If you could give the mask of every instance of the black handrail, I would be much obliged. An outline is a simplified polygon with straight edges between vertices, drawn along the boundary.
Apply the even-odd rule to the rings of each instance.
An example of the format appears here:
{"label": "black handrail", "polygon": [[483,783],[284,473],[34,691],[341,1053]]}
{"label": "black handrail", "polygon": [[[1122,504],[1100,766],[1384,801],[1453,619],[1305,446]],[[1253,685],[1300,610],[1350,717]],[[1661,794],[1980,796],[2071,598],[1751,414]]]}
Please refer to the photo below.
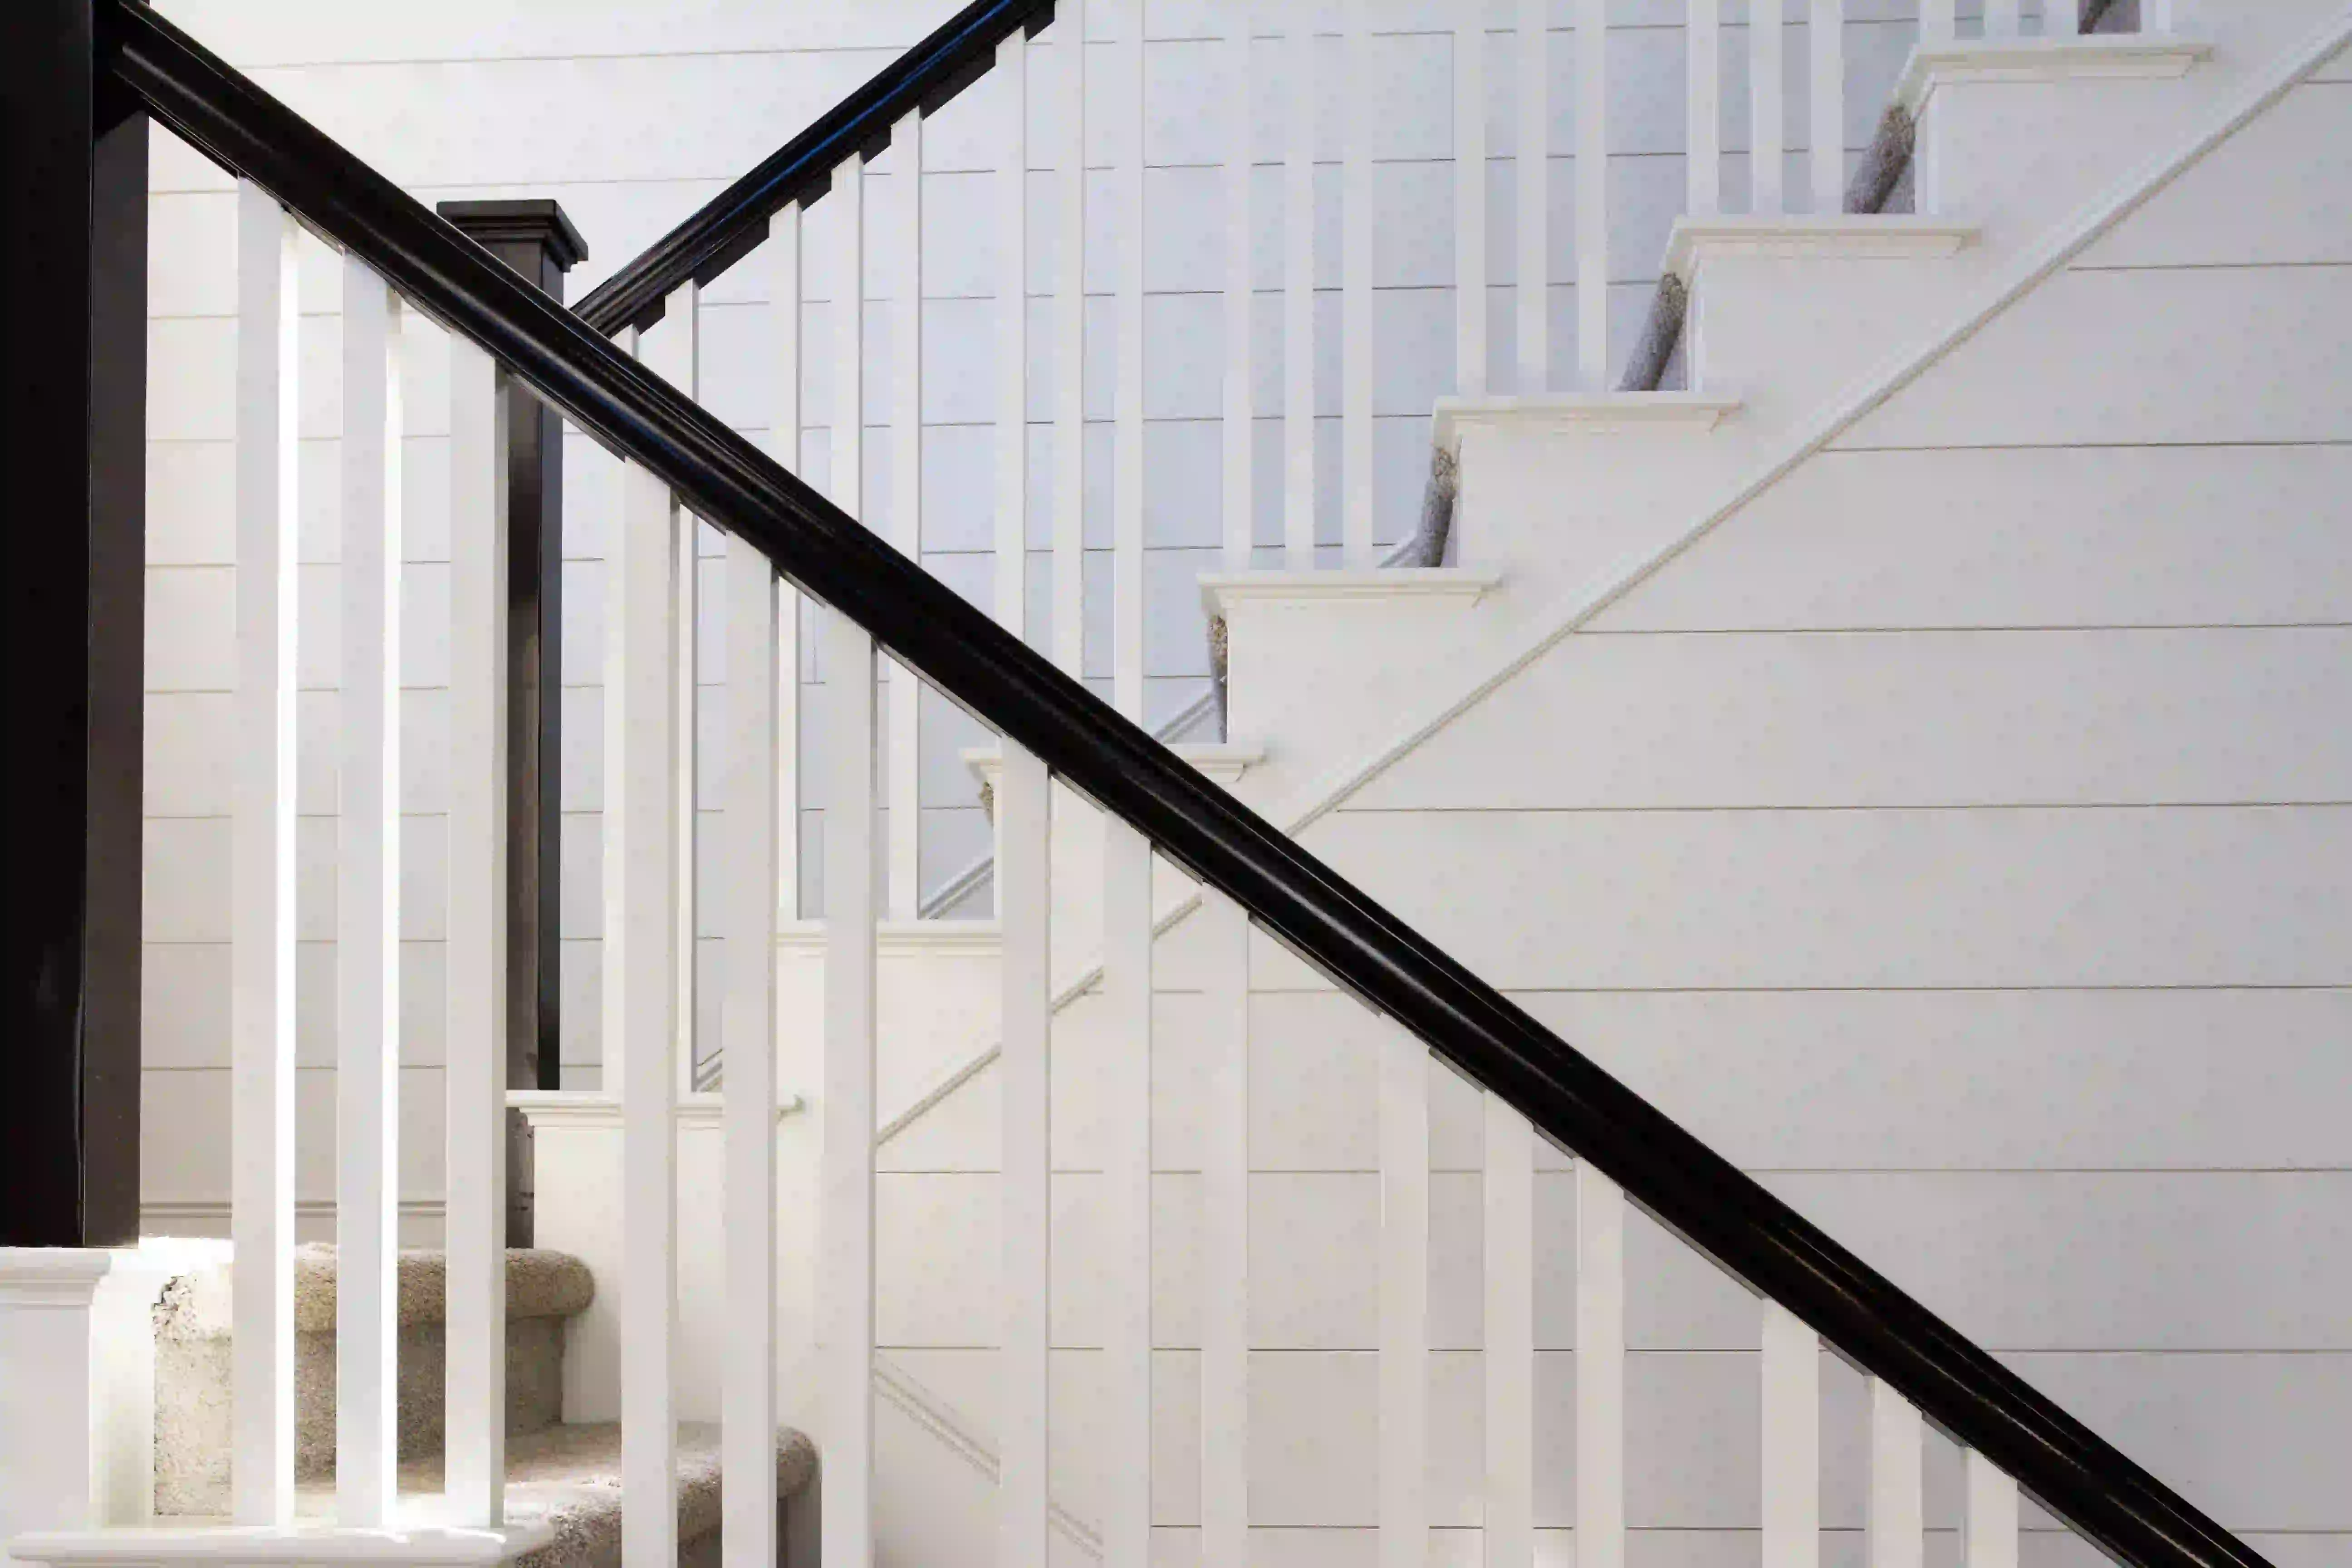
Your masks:
{"label": "black handrail", "polygon": [[576,311],[600,331],[610,334],[630,326],[646,329],[660,319],[667,297],[688,281],[706,285],[766,238],[770,219],[789,204],[814,202],[829,188],[834,171],[853,154],[874,156],[888,144],[894,126],[909,112],[933,113],[992,68],[997,45],[1021,28],[1034,36],[1053,19],[1053,0],[973,0],[971,4],[583,298]]}
{"label": "black handrail", "polygon": [[1528,1116],[1538,1129],[1617,1181],[1645,1211],[1761,1293],[1781,1302],[1849,1360],[1893,1385],[1952,1438],[1984,1454],[2041,1503],[2114,1556],[2142,1568],[2268,1568],[2266,1561],[1781,1202],[956,595],[572,314],[547,299],[389,182],[139,3],[104,0],[116,41],[112,68],[163,123],[371,266],[418,309],[480,346],[576,423],[671,487],[693,512],[756,545],[800,588],[871,631],[881,644],[1200,879],[1238,900],[1270,934]]}

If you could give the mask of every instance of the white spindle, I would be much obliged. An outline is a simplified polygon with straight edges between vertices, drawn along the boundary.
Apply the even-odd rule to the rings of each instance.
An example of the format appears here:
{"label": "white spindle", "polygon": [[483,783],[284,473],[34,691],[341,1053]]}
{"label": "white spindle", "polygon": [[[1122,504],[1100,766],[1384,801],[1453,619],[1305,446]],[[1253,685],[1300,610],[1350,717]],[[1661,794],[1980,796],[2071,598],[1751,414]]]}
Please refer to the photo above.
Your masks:
{"label": "white spindle", "polygon": [[1488,312],[1486,0],[1457,0],[1453,33],[1455,240],[1456,391],[1465,397],[1483,395],[1488,386]]}
{"label": "white spindle", "polygon": [[1929,46],[1950,43],[1956,36],[1956,0],[1920,0],[1921,42]]}
{"label": "white spindle", "polygon": [[[923,116],[918,110],[909,112],[894,127],[893,148],[897,163],[891,182],[901,213],[898,239],[900,249],[890,338],[892,419],[889,541],[908,559],[919,562],[923,514],[921,374],[922,339]],[[891,920],[914,921],[919,906],[919,681],[902,665],[887,666],[887,754],[883,772],[887,784],[887,911]]]}
{"label": "white spindle", "polygon": [[[803,264],[802,207],[795,204],[785,206],[772,222],[766,251],[772,269],[771,315],[778,399],[770,437],[771,455],[796,474],[802,468],[803,345],[802,310]],[[776,655],[779,665],[777,703],[777,807],[780,818],[776,846],[780,919],[793,919],[799,916],[799,824],[803,777],[799,752],[800,641],[800,595],[788,584],[780,587]]]}
{"label": "white spindle", "polygon": [[450,335],[450,632],[448,869],[446,965],[446,1384],[445,1489],[453,1525],[493,1527],[503,1522],[505,1424],[507,1118],[507,900],[508,397],[495,363],[467,339]]}
{"label": "white spindle", "polygon": [[2043,0],[2043,31],[2045,36],[2056,37],[2079,36],[2081,18],[2078,0]]}
{"label": "white spindle", "polygon": [[2021,0],[1984,0],[1985,32],[1988,38],[2014,38],[2021,34]]}
{"label": "white spindle", "polygon": [[1485,1097],[1484,1249],[1485,1299],[1483,1355],[1486,1423],[1485,1568],[1529,1568],[1533,1561],[1533,1131],[1527,1119],[1491,1092]]}
{"label": "white spindle", "polygon": [[1254,539],[1254,436],[1252,373],[1254,329],[1252,186],[1254,149],[1251,66],[1253,7],[1244,3],[1223,10],[1223,50],[1228,79],[1225,187],[1224,367],[1223,389],[1223,571],[1235,573],[1249,570]]}
{"label": "white spindle", "polygon": [[1964,1450],[1963,1568],[2018,1568],[2020,1558],[2020,1500],[2018,1484],[1978,1450]]}
{"label": "white spindle", "polygon": [[1001,246],[998,310],[998,421],[997,425],[994,612],[997,622],[1020,637],[1026,634],[1027,385],[1027,47],[1025,29],[1017,28],[998,46],[994,74],[1002,80],[1006,142],[999,174],[998,215]]}
{"label": "white spindle", "polygon": [[1285,566],[1302,571],[1314,566],[1316,482],[1313,268],[1315,216],[1313,149],[1316,100],[1316,43],[1309,7],[1302,5],[1285,13],[1286,139],[1284,174],[1284,336]]}
{"label": "white spindle", "polygon": [[1346,112],[1342,200],[1342,531],[1344,562],[1352,570],[1373,567],[1373,259],[1374,236],[1371,146],[1377,110],[1369,58],[1370,27],[1366,0],[1344,0],[1342,89]]}
{"label": "white spindle", "polygon": [[[674,1026],[678,1041],[674,1068],[678,1092],[691,1092],[700,1052],[698,1037],[699,811],[698,724],[699,670],[700,578],[698,549],[701,523],[681,511],[674,532],[676,610],[672,621],[676,754],[675,819],[677,842],[674,863],[677,1002]],[[676,324],[656,341],[658,353],[648,356],[673,383],[695,396],[699,395],[699,286],[690,282],[671,294],[666,320]]]}
{"label": "white spindle", "polygon": [[1588,392],[1607,390],[1609,360],[1608,330],[1609,226],[1607,190],[1607,0],[1579,0],[1576,37],[1578,89],[1575,216],[1578,250],[1577,283],[1580,381]]}
{"label": "white spindle", "polygon": [[820,1213],[819,1331],[825,1462],[821,1468],[824,1568],[871,1568],[874,1559],[874,1429],[871,1389],[875,1350],[875,1178],[877,1007],[877,723],[875,642],[867,631],[836,612],[824,610],[823,712],[831,775],[824,803],[824,903],[826,928]]}
{"label": "white spindle", "polygon": [[343,426],[339,452],[341,484],[340,585],[341,602],[337,931],[337,1519],[346,1528],[380,1529],[392,1521],[396,1459],[395,1352],[399,1072],[401,439],[399,301],[380,277],[353,257],[342,268]]}
{"label": "white spindle", "polygon": [[1054,416],[1051,588],[1053,660],[1066,675],[1080,677],[1084,665],[1084,263],[1086,158],[1085,118],[1086,87],[1085,6],[1081,4],[1065,6],[1055,28],[1055,46],[1063,79],[1055,170],[1055,278],[1051,331]]}
{"label": "white spindle", "polygon": [[1761,1358],[1761,1431],[1762,1568],[1819,1568],[1820,1458],[1819,1340],[1813,1331],[1776,1301],[1766,1300],[1762,1306]]}
{"label": "white spindle", "polygon": [[1105,817],[1104,983],[1109,1046],[1104,1076],[1105,1158],[1107,1312],[1103,1370],[1104,1470],[1107,1481],[1103,1544],[1105,1568],[1149,1568],[1150,1526],[1151,1191],[1152,855],[1149,841],[1121,819]]}
{"label": "white spindle", "polygon": [[241,182],[237,196],[238,304],[236,426],[237,737],[232,845],[232,1234],[237,1259],[233,1287],[233,1509],[241,1525],[284,1525],[292,1518],[294,1455],[292,1286],[295,1027],[294,978],[297,549],[297,291],[293,224],[266,191]]}
{"label": "white spindle", "polygon": [[679,970],[691,957],[679,944],[680,758],[677,679],[680,533],[686,531],[669,489],[648,470],[625,466],[620,525],[608,564],[604,894],[604,1069],[622,1101],[622,1466],[624,1488],[648,1506],[630,1508],[624,1523],[624,1568],[667,1568],[676,1559],[673,1362],[677,1332],[675,1204]]}
{"label": "white spindle", "polygon": [[1203,1151],[1201,1522],[1202,1563],[1244,1563],[1248,1557],[1248,1320],[1249,921],[1245,910],[1222,892],[1204,889],[1201,914],[1206,933],[1207,963],[1205,1038],[1210,1054]]}
{"label": "white spindle", "polygon": [[1785,211],[1784,181],[1785,166],[1784,105],[1785,78],[1783,0],[1750,0],[1749,31],[1751,127],[1750,132],[1751,213],[1759,216],[1779,216]]}
{"label": "white spindle", "polygon": [[1833,215],[1842,211],[1844,179],[1843,87],[1843,0],[1811,0],[1809,21],[1810,70],[1810,117],[1809,138],[1811,182],[1811,211],[1818,215]]}
{"label": "white spindle", "polygon": [[831,417],[831,500],[854,517],[864,517],[863,458],[864,374],[865,158],[854,153],[833,174],[832,194],[843,204],[837,227],[842,247],[836,258],[832,311],[835,324],[835,383]]}
{"label": "white spindle", "polygon": [[1043,762],[1008,740],[997,787],[997,886],[1002,934],[1002,1011],[1001,1017],[1003,1321],[1000,1357],[999,1562],[1006,1568],[1029,1568],[1049,1559],[1049,1294],[1050,1245],[1048,1039],[1051,1021],[1049,833],[1050,779]]}
{"label": "white spindle", "polygon": [[1885,1382],[1872,1377],[1870,1387],[1870,1458],[1865,1515],[1867,1568],[1921,1568],[1924,1563],[1923,1425],[1919,1411]]}
{"label": "white spindle", "polygon": [[1621,1188],[1587,1161],[1576,1166],[1576,1557],[1578,1568],[1625,1568],[1625,1453],[1624,1197]]}
{"label": "white spindle", "polygon": [[1688,211],[1695,216],[1712,216],[1720,212],[1720,34],[1719,0],[1690,0],[1687,24],[1686,160]]}
{"label": "white spindle", "polygon": [[729,763],[724,796],[724,1157],[725,1316],[722,1406],[723,1568],[773,1568],[777,1559],[774,1491],[776,1408],[776,957],[780,827],[778,800],[780,580],[763,553],[739,536],[730,538],[725,563],[728,679],[725,693]]}
{"label": "white spindle", "polygon": [[1549,260],[1548,0],[1517,0],[1514,47],[1517,80],[1515,168],[1517,200],[1516,346],[1517,390],[1522,396],[1542,393],[1549,388]]}
{"label": "white spindle", "polygon": [[2139,32],[2145,35],[2170,35],[2175,29],[2175,12],[2174,0],[2141,0]]}
{"label": "white spindle", "polygon": [[1119,232],[1117,250],[1113,517],[1113,703],[1123,716],[1139,722],[1144,715],[1144,392],[1145,381],[1144,274],[1146,240],[1144,38],[1147,0],[1129,0],[1116,48],[1113,100],[1120,105],[1115,146],[1114,189]]}
{"label": "white spindle", "polygon": [[1391,1025],[1383,1025],[1378,1044],[1380,1165],[1381,1186],[1381,1243],[1380,1274],[1380,1557],[1381,1568],[1426,1568],[1429,1543],[1427,1495],[1429,1194],[1428,1051],[1418,1038]]}

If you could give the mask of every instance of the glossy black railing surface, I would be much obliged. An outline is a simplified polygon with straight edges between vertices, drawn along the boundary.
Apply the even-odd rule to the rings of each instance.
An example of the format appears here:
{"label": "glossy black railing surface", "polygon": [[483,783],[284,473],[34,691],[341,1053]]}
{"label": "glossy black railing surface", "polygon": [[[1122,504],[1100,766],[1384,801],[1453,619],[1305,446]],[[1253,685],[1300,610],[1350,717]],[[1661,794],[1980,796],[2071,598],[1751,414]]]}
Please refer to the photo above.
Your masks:
{"label": "glossy black railing surface", "polygon": [[889,143],[893,127],[909,112],[933,113],[992,67],[997,46],[1018,29],[1034,35],[1053,19],[1053,0],[976,0],[581,300],[578,314],[606,334],[658,321],[667,297],[689,281],[706,285],[765,239],[771,218],[789,204],[814,202],[829,188],[834,171],[853,155],[876,156]]}
{"label": "glossy black railing surface", "polygon": [[1644,1210],[1758,1290],[1785,1305],[1852,1362],[1901,1391],[1940,1429],[2000,1466],[2050,1510],[2116,1557],[2144,1568],[2268,1568],[2263,1559],[1843,1247],[949,589],[609,342],[595,325],[555,304],[364,164],[141,5],[104,0],[119,30],[115,72],[176,133],[274,195],[308,225],[372,266],[416,307],[481,346],[573,421],[671,487],[691,511],[757,545],[802,590],[869,629],[882,645],[1096,803],[1139,829],[1160,853],[1244,905],[1260,927],[1528,1116],[1537,1128],[1616,1180]]}

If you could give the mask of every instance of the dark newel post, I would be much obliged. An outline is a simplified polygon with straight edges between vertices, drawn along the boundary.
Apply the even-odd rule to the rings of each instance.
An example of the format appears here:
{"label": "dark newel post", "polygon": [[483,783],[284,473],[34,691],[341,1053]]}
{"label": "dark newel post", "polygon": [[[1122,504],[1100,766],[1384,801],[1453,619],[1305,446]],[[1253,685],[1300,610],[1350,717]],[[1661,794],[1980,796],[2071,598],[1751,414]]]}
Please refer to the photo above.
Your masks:
{"label": "dark newel post", "polygon": [[0,297],[9,300],[10,368],[0,379],[0,444],[9,484],[9,562],[0,579],[5,639],[6,804],[0,1043],[8,1085],[0,1097],[0,1247],[128,1245],[138,1237],[143,605],[147,130],[104,70],[91,0],[10,0],[0,11]]}
{"label": "dark newel post", "polygon": [[[520,1088],[560,1088],[560,944],[562,484],[562,422],[520,384],[509,385],[509,1083]],[[559,301],[568,270],[588,254],[585,244],[557,202],[548,200],[442,202],[439,214]],[[519,1115],[510,1117],[509,1244],[525,1247],[531,1239],[530,1163],[527,1131]]]}

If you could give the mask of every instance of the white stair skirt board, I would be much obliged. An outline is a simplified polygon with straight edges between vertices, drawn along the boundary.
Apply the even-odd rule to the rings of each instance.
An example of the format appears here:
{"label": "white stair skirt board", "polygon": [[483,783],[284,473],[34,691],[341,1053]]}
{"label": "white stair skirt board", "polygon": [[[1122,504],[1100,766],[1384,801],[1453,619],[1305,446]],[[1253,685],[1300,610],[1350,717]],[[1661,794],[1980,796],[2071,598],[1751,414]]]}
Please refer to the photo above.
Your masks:
{"label": "white stair skirt board", "polygon": [[1901,260],[1938,258],[1953,255],[1980,237],[1979,226],[1933,216],[1833,214],[1822,216],[1683,217],[1676,220],[1669,237],[1664,270],[1690,285],[1706,260],[1731,257],[1795,259]]}
{"label": "white stair skirt board", "polygon": [[1710,431],[1742,406],[1739,397],[1719,392],[1614,392],[1531,396],[1441,397],[1433,415],[1433,446],[1451,453],[1457,450],[1463,431],[1474,427],[1564,432],[1596,432],[1634,428],[1682,427],[1699,432]]}
{"label": "white stair skirt board", "polygon": [[1914,50],[1892,96],[1895,104],[1916,116],[1938,85],[1960,82],[2028,82],[2077,79],[2161,79],[2179,78],[2213,53],[2210,43],[2162,34],[2106,34],[2070,37],[2014,37],[1921,46]]}
{"label": "white stair skirt board", "polygon": [[1439,567],[1376,569],[1371,571],[1265,571],[1234,574],[1204,574],[1199,581],[1203,605],[1212,616],[1222,616],[1239,605],[1269,602],[1313,603],[1340,600],[1420,599],[1454,599],[1474,604],[1501,584],[1502,575],[1497,571],[1466,568]]}

